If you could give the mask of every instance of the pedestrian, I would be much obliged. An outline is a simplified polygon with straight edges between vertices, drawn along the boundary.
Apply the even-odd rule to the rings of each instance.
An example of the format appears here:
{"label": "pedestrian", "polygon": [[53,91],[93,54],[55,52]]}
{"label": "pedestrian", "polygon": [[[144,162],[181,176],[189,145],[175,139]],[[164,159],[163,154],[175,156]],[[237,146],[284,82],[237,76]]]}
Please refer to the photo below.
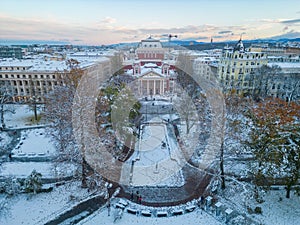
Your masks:
{"label": "pedestrian", "polygon": [[108,212],[108,216],[110,216],[111,207],[110,202],[111,201],[108,201],[107,206]]}
{"label": "pedestrian", "polygon": [[134,197],[133,191],[131,191],[131,195],[130,200],[133,201]]}
{"label": "pedestrian", "polygon": [[139,196],[139,191],[136,191],[136,201],[138,204]]}
{"label": "pedestrian", "polygon": [[141,204],[142,200],[142,196],[140,194],[138,198],[138,203]]}

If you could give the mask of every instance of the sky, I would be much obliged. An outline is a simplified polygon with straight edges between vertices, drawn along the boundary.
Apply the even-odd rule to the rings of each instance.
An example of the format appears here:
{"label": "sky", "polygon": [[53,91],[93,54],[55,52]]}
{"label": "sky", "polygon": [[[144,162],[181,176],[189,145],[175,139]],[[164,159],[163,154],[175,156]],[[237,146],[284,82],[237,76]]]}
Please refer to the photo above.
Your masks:
{"label": "sky", "polygon": [[36,40],[61,41],[76,45],[97,45],[127,42],[135,42],[151,36],[158,39],[165,40],[168,34],[178,35],[178,40],[194,40],[206,42],[214,41],[237,40],[241,36],[245,39],[251,39],[275,37],[286,37],[293,38],[300,37],[300,5],[299,0],[0,0],[0,43],[4,40]]}

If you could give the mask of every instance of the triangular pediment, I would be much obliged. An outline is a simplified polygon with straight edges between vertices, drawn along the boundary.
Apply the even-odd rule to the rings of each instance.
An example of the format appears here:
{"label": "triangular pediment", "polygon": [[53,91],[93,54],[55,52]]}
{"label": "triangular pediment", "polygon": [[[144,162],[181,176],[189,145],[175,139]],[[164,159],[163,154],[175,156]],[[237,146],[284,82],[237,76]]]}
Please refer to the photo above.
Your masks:
{"label": "triangular pediment", "polygon": [[150,77],[156,78],[154,77],[158,78],[156,77],[162,78],[166,77],[165,76],[155,71],[151,70],[152,71],[148,71],[142,74],[141,74],[140,78],[152,78]]}

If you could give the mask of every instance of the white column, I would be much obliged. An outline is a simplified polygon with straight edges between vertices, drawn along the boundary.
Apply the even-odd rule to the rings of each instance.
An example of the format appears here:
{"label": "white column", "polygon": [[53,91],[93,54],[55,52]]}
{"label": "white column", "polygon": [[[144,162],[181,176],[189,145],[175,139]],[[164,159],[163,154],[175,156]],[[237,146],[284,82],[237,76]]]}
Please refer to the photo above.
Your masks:
{"label": "white column", "polygon": [[149,80],[147,80],[147,95],[151,94],[149,92]]}
{"label": "white column", "polygon": [[153,89],[153,95],[157,94],[156,93],[156,80],[152,81],[154,82],[154,88],[153,86],[154,91]]}

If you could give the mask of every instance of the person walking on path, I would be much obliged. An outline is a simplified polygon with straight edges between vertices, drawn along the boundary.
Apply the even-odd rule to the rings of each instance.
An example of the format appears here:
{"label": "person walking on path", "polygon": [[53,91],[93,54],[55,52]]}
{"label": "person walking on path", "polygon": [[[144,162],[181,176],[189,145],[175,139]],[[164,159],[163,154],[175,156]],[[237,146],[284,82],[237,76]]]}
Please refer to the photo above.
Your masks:
{"label": "person walking on path", "polygon": [[107,202],[108,216],[110,216],[111,206],[110,201]]}
{"label": "person walking on path", "polygon": [[138,204],[139,196],[139,191],[136,191],[136,201]]}
{"label": "person walking on path", "polygon": [[133,201],[134,197],[133,191],[131,191],[131,195],[130,200]]}

